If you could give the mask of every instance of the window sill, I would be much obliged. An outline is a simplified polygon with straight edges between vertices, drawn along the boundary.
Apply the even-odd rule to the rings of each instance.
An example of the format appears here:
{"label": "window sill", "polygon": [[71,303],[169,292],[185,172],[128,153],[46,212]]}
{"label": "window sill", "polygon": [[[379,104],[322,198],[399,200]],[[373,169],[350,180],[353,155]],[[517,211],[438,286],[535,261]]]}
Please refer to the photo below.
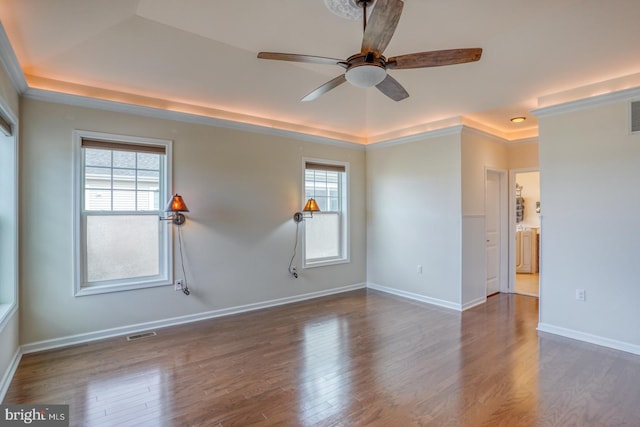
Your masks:
{"label": "window sill", "polygon": [[110,293],[128,291],[155,287],[168,286],[172,284],[163,280],[162,282],[155,282],[141,283],[129,284],[93,286],[82,287],[76,290],[75,295],[77,297],[94,295]]}
{"label": "window sill", "polygon": [[331,260],[327,260],[312,262],[308,262],[303,265],[304,270],[305,269],[319,267],[335,265],[344,264],[350,263],[350,259],[333,259]]}

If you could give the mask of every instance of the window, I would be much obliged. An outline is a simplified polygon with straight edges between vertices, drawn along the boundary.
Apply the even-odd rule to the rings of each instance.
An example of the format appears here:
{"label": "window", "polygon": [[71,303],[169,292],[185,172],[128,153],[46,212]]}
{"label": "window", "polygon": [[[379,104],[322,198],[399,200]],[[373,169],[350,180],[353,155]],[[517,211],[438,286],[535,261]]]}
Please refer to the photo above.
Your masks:
{"label": "window", "polygon": [[75,142],[77,149],[76,169],[77,173],[76,210],[77,219],[76,258],[76,296],[133,289],[171,284],[171,249],[167,222],[159,220],[166,201],[171,149],[171,141],[145,139],[76,131]]}
{"label": "window", "polygon": [[3,207],[0,211],[0,331],[4,327],[6,321],[12,314],[17,306],[18,260],[18,227],[17,202],[18,198],[17,167],[17,137],[14,131],[16,121],[8,119],[10,115],[0,106],[0,188],[2,189]]}
{"label": "window", "polygon": [[320,212],[315,213],[304,221],[304,267],[311,267],[345,262],[349,262],[347,200],[348,176],[348,163],[306,159],[304,163],[304,177],[305,199],[314,198],[318,204]]}

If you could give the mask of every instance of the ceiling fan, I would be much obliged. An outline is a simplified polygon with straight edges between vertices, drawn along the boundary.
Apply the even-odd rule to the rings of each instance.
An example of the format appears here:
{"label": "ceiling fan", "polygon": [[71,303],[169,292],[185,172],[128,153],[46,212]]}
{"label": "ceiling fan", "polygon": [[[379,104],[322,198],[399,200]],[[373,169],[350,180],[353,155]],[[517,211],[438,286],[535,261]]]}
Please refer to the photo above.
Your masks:
{"label": "ceiling fan", "polygon": [[[259,52],[257,57],[263,59],[322,64],[342,66],[346,72],[329,81],[306,95],[301,101],[310,101],[317,98],[347,81],[358,87],[375,87],[394,101],[400,101],[410,96],[401,84],[386,72],[392,69],[404,69],[434,67],[478,61],[482,54],[482,48],[454,49],[415,53],[386,58],[382,54],[389,43],[396,29],[404,4],[404,0],[350,0],[363,9],[363,25],[364,31],[361,51],[344,60],[317,56],[285,53]],[[368,23],[367,20],[367,8],[375,3]]]}

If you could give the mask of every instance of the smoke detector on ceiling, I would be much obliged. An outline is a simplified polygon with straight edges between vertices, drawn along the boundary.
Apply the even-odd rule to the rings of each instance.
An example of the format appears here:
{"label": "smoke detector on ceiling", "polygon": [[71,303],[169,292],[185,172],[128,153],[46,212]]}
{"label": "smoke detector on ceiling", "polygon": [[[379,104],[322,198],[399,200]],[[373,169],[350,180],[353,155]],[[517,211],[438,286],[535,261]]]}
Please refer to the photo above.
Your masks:
{"label": "smoke detector on ceiling", "polygon": [[[362,2],[358,0],[324,0],[326,7],[333,13],[338,16],[346,19],[355,20],[361,20],[362,18],[363,7],[358,3]],[[372,7],[376,0],[370,0],[368,6],[368,12],[369,14]]]}

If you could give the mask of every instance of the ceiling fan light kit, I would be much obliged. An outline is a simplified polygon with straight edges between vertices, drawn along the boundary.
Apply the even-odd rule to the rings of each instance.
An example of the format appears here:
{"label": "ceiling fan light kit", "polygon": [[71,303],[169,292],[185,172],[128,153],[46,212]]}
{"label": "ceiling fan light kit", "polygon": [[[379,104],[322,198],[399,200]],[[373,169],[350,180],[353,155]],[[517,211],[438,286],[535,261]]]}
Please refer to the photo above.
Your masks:
{"label": "ceiling fan light kit", "polygon": [[345,73],[345,77],[348,82],[357,87],[366,88],[376,86],[382,82],[387,76],[385,58],[381,57],[376,58],[372,53],[367,54],[357,54],[347,59],[347,69]]}
{"label": "ceiling fan light kit", "polygon": [[[402,55],[387,59],[382,55],[394,33],[404,6],[404,0],[325,0],[325,4],[331,11],[339,16],[346,17],[352,16],[354,8],[360,8],[364,30],[361,51],[353,55],[346,60],[308,55],[286,53],[264,52],[258,53],[258,58],[274,60],[336,65],[345,68],[345,72],[307,94],[301,101],[311,101],[347,81],[355,86],[366,88],[374,86],[385,95],[396,102],[410,97],[408,93],[387,71],[391,69],[395,70],[433,67],[478,61],[482,54],[482,48],[440,50]],[[367,18],[369,7],[373,7],[369,19]]]}
{"label": "ceiling fan light kit", "polygon": [[384,80],[387,76],[385,68],[378,65],[366,64],[356,66],[352,66],[345,72],[345,77],[347,81],[357,87],[366,88],[376,86]]}

